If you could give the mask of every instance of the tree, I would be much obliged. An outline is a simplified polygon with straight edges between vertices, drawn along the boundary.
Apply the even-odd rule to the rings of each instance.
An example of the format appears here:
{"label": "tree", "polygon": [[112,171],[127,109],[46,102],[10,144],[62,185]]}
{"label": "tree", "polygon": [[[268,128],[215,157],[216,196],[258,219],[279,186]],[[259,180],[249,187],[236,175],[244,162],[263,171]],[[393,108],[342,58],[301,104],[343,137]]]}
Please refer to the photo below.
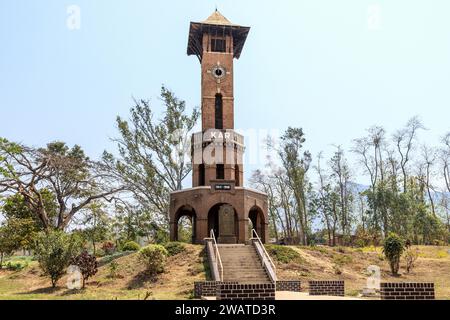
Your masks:
{"label": "tree", "polygon": [[[46,148],[36,149],[12,142],[5,139],[0,139],[0,194],[20,194],[23,198],[24,203],[40,222],[44,230],[55,228],[63,231],[78,212],[94,201],[100,199],[110,200],[113,195],[123,189],[120,185],[118,187],[106,167],[99,163],[88,159],[81,148],[76,145],[71,149],[62,142],[49,143]],[[53,220],[47,204],[46,195],[49,191],[54,195],[57,204],[56,213],[56,218]]]}
{"label": "tree", "polygon": [[108,234],[110,218],[104,210],[100,202],[93,202],[87,206],[83,211],[85,213],[85,217],[82,221],[84,228],[82,231],[83,236],[92,244],[93,250],[93,255],[96,256],[96,243],[106,240]]}
{"label": "tree", "polygon": [[414,143],[417,139],[418,131],[425,128],[419,118],[416,116],[409,120],[407,124],[403,129],[399,130],[394,134],[393,138],[396,145],[397,150],[400,156],[400,165],[403,176],[403,192],[407,192],[408,171],[407,167],[411,157],[411,153],[414,148]]}
{"label": "tree", "polygon": [[301,155],[301,150],[305,141],[303,130],[300,128],[295,128],[289,127],[281,137],[281,147],[279,151],[279,155],[286,173],[287,181],[286,179],[287,184],[292,191],[295,202],[296,213],[300,229],[300,234],[299,234],[302,244],[308,244],[309,224],[310,220],[308,215],[306,198],[308,190],[307,191],[308,186],[306,174],[308,170],[312,159],[309,151],[305,151]]}
{"label": "tree", "polygon": [[82,243],[81,238],[74,234],[70,235],[60,231],[50,231],[46,233],[42,232],[38,237],[35,250],[35,254],[39,263],[39,264],[45,275],[50,276],[52,287],[56,287],[57,282],[64,274],[66,269],[70,264],[73,258],[81,251]]}
{"label": "tree", "polygon": [[86,280],[93,276],[97,273],[98,269],[98,264],[95,255],[91,255],[85,250],[83,250],[82,253],[72,259],[71,263],[74,265],[78,266],[82,275],[82,288],[85,288]]}
{"label": "tree", "polygon": [[333,156],[329,162],[332,173],[331,174],[331,178],[335,181],[336,187],[336,191],[339,197],[338,199],[339,209],[339,221],[342,233],[345,237],[350,235],[351,217],[351,205],[353,198],[351,191],[349,190],[350,186],[350,177],[351,175],[349,167],[342,148],[338,146],[336,151]]}
{"label": "tree", "polygon": [[13,228],[12,227],[7,225],[4,225],[0,227],[0,269],[2,269],[3,265],[4,258],[7,256],[11,255],[14,251],[18,249],[19,247],[18,243],[15,241],[15,237],[13,236],[14,232]]}
{"label": "tree", "polygon": [[159,216],[153,220],[162,221],[166,224],[168,218],[169,192],[182,189],[182,182],[191,171],[191,165],[187,154],[190,149],[190,140],[189,133],[193,128],[199,116],[199,110],[195,109],[187,115],[185,102],[179,99],[169,90],[163,86],[161,90],[161,98],[165,107],[164,117],[160,121],[155,120],[153,109],[148,100],[135,100],[135,106],[131,108],[131,118],[129,122],[119,117],[117,119],[117,126],[121,137],[116,139],[120,156],[117,160],[108,152],[104,153],[104,162],[115,171],[117,176],[134,196],[145,211],[154,212]]}
{"label": "tree", "polygon": [[383,252],[389,262],[392,274],[395,276],[398,275],[400,260],[402,254],[405,248],[404,241],[398,235],[394,233],[390,233],[385,239],[383,247]]}

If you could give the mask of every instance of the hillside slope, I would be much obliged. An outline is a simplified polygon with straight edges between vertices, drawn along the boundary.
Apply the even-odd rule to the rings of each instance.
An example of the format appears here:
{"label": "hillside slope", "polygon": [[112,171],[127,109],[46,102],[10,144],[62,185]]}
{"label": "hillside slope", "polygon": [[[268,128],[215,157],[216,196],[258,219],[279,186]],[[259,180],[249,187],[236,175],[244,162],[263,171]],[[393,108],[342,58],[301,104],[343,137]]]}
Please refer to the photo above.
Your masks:
{"label": "hillside slope", "polygon": [[419,256],[414,268],[408,275],[406,272],[404,259],[401,260],[400,277],[393,277],[390,273],[389,265],[383,256],[381,247],[353,248],[347,248],[337,247],[333,248],[322,246],[308,247],[289,246],[301,255],[301,261],[294,263],[277,263],[277,271],[279,279],[301,279],[306,287],[308,280],[345,280],[346,290],[346,295],[357,295],[366,285],[368,275],[367,266],[376,265],[381,268],[381,282],[435,282],[436,299],[450,299],[450,247],[426,246],[418,246]]}
{"label": "hillside slope", "polygon": [[86,289],[78,291],[68,290],[66,286],[67,276],[59,280],[57,289],[52,289],[48,278],[42,276],[38,264],[34,261],[26,269],[17,272],[5,271],[0,271],[0,299],[99,299],[103,300],[120,299],[169,299],[188,299],[192,294],[194,281],[206,279],[208,267],[205,262],[204,247],[197,245],[186,245],[186,251],[168,258],[166,271],[154,282],[146,276],[143,265],[136,252],[113,260],[117,263],[117,275],[114,279],[110,277],[110,271],[111,261],[100,267],[98,273],[92,278],[88,280]]}

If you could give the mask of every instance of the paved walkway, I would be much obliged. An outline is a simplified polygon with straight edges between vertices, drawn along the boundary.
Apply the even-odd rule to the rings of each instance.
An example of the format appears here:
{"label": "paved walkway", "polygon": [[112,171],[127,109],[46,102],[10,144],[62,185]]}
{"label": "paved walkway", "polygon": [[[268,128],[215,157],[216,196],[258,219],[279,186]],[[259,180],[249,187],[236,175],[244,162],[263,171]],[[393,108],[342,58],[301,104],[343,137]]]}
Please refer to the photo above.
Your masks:
{"label": "paved walkway", "polygon": [[[311,296],[306,292],[295,292],[281,291],[277,291],[276,294],[276,300],[364,300],[364,299],[355,297],[351,297],[345,296],[347,297],[331,296]],[[216,300],[216,297],[202,297],[202,300]]]}
{"label": "paved walkway", "polygon": [[276,294],[276,300],[363,300],[363,299],[355,297],[349,297],[329,296],[311,296],[306,292],[295,292],[281,291],[277,291]]}

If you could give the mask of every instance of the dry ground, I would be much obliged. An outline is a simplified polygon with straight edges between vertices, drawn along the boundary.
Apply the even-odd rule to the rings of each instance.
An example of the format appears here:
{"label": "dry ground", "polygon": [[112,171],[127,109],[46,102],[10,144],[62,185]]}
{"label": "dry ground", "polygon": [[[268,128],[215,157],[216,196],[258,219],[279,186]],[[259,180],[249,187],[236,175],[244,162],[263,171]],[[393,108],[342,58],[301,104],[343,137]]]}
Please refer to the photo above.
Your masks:
{"label": "dry ground", "polygon": [[28,268],[18,272],[0,271],[0,299],[100,299],[104,300],[121,299],[143,299],[149,294],[148,299],[187,299],[191,297],[193,289],[193,282],[205,279],[206,275],[204,264],[203,246],[187,245],[187,251],[168,259],[166,272],[158,277],[156,281],[151,280],[144,272],[144,265],[139,261],[138,254],[134,253],[114,260],[118,263],[118,277],[110,279],[110,263],[100,267],[98,272],[93,278],[88,280],[86,289],[78,291],[68,290],[65,285],[68,277],[63,277],[58,283],[56,290],[51,288],[49,279],[41,275],[37,262],[32,262]]}
{"label": "dry ground", "polygon": [[[187,245],[187,251],[176,256],[169,258],[167,265],[166,272],[159,277],[157,281],[153,281],[145,275],[143,264],[139,260],[137,254],[132,254],[116,259],[118,266],[118,277],[113,279],[109,278],[110,270],[110,263],[100,267],[98,274],[88,281],[87,288],[80,291],[72,291],[65,288],[66,278],[60,279],[58,288],[52,289],[48,278],[42,276],[39,267],[35,261],[22,271],[15,272],[9,271],[0,271],[0,299],[134,299],[143,299],[148,295],[148,299],[187,299],[192,298],[193,282],[207,278],[207,267],[204,260],[203,246],[193,245]],[[420,255],[415,267],[410,274],[406,274],[402,260],[401,277],[392,277],[389,272],[389,268],[381,253],[381,248],[368,247],[359,249],[353,248],[305,247],[291,246],[302,256],[299,263],[278,264],[278,279],[301,279],[304,285],[309,280],[321,280],[344,279],[346,284],[346,295],[355,297],[366,284],[367,274],[366,270],[369,265],[378,265],[382,271],[382,281],[430,281],[435,283],[436,289],[436,298],[441,299],[450,299],[450,247],[419,246]],[[343,264],[341,268],[342,274],[337,276],[334,266],[337,262]]]}
{"label": "dry ground", "polygon": [[[296,264],[278,264],[278,268],[277,272],[279,279],[301,279],[306,286],[308,280],[345,280],[346,291],[346,295],[355,296],[366,286],[367,276],[367,267],[371,265],[378,265],[381,269],[381,282],[435,282],[436,299],[450,299],[450,247],[424,246],[413,247],[419,249],[419,257],[415,264],[414,269],[407,275],[404,262],[402,258],[400,273],[400,277],[393,277],[390,273],[389,265],[382,255],[382,251],[380,247],[353,248],[345,248],[337,247],[333,248],[320,246],[314,247],[300,247],[292,246],[292,248],[300,254],[302,258],[302,263]],[[334,267],[338,261],[343,265],[339,268],[342,274],[338,275]]]}

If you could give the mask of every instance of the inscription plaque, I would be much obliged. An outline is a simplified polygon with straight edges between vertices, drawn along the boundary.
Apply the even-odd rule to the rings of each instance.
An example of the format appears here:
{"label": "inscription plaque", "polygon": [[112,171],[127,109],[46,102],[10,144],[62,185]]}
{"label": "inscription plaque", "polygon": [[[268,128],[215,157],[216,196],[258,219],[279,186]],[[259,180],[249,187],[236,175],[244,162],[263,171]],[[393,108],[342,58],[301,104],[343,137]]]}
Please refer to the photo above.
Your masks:
{"label": "inscription plaque", "polygon": [[237,239],[236,240],[235,227],[235,215],[234,208],[229,205],[222,205],[219,210],[219,234],[218,243],[236,243]]}

